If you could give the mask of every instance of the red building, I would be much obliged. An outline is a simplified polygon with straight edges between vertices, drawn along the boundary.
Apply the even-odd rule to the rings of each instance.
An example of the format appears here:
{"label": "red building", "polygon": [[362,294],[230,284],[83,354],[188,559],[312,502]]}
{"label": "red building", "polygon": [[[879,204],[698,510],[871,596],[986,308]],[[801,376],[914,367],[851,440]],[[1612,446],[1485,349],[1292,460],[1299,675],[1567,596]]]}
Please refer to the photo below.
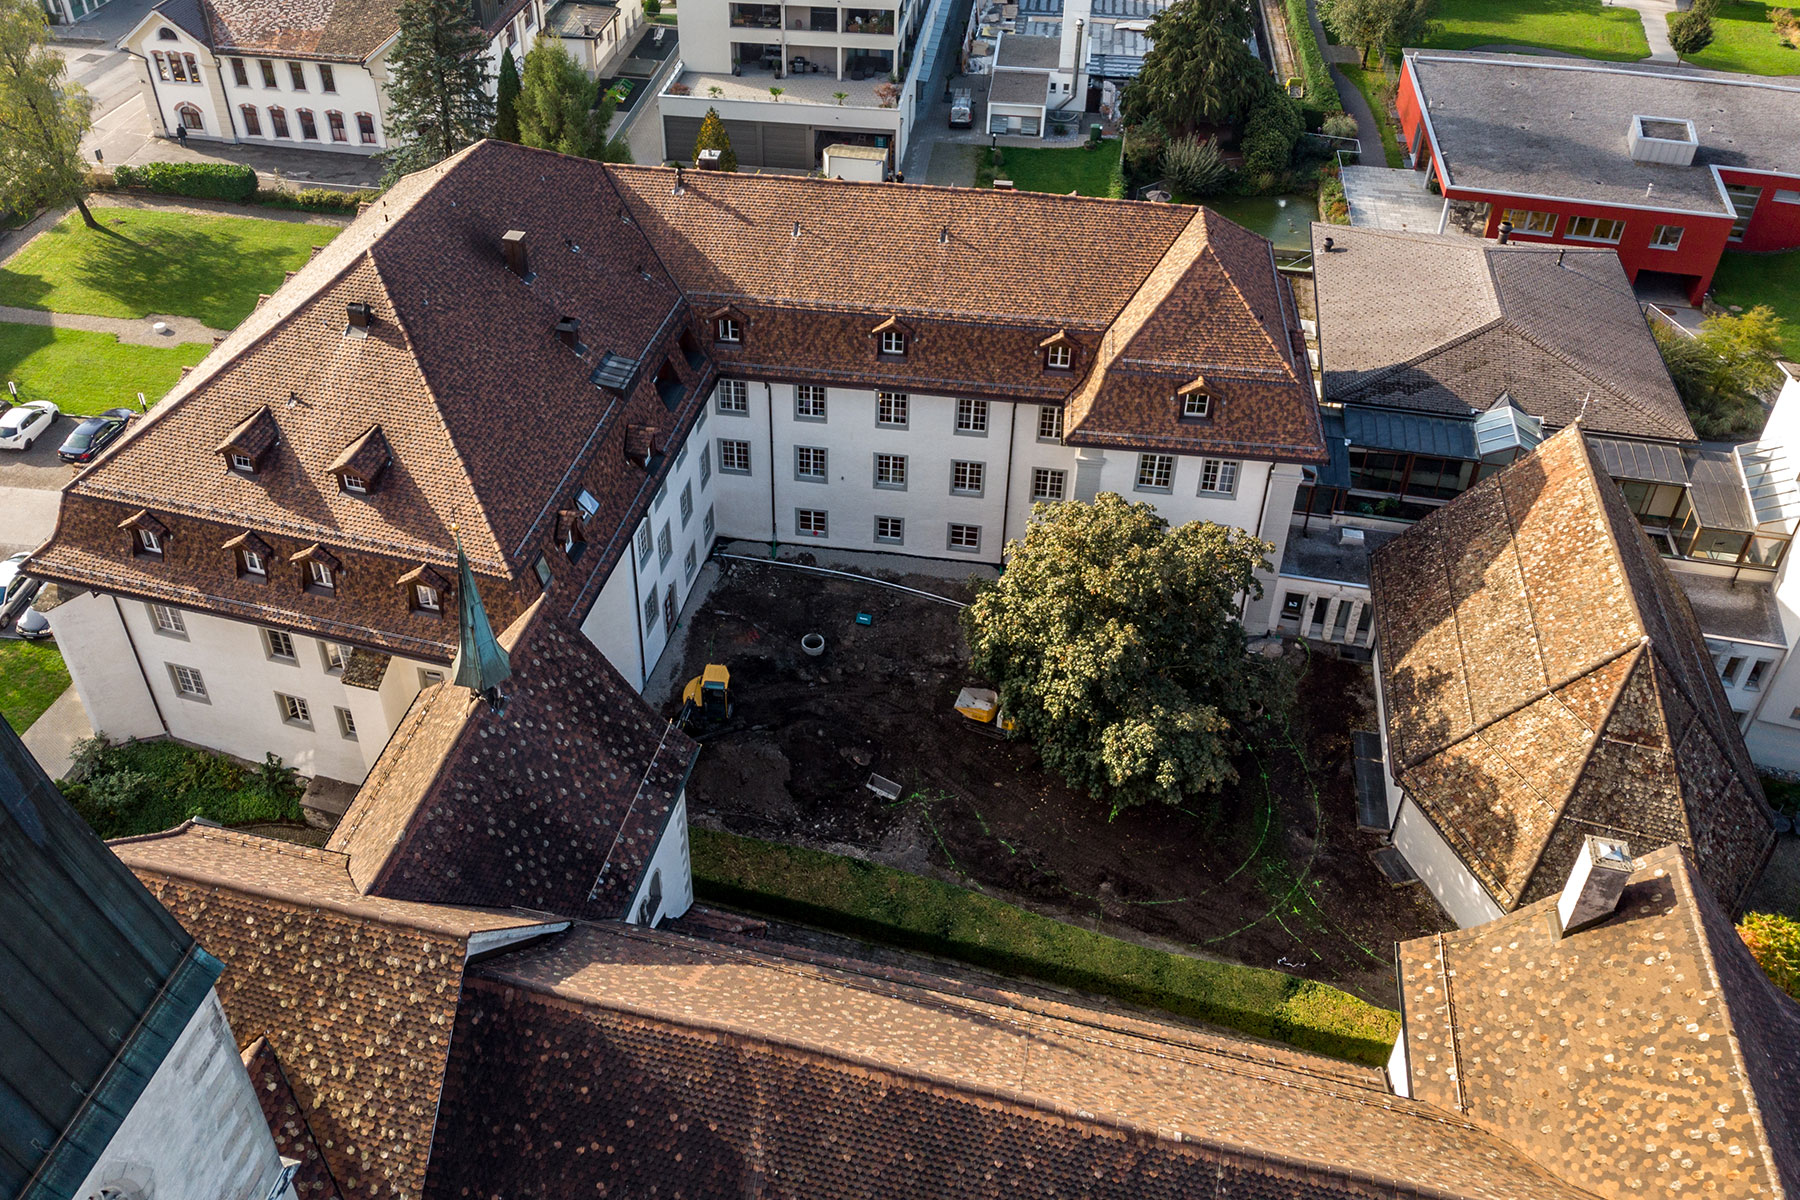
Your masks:
{"label": "red building", "polygon": [[1519,55],[1414,50],[1406,53],[1397,104],[1405,143],[1416,164],[1446,198],[1468,204],[1468,225],[1496,238],[1507,221],[1514,241],[1614,246],[1633,283],[1647,271],[1676,284],[1695,302],[1707,291],[1724,250],[1771,251],[1800,247],[1800,87],[1790,81],[1724,74],[1658,64],[1622,64]]}

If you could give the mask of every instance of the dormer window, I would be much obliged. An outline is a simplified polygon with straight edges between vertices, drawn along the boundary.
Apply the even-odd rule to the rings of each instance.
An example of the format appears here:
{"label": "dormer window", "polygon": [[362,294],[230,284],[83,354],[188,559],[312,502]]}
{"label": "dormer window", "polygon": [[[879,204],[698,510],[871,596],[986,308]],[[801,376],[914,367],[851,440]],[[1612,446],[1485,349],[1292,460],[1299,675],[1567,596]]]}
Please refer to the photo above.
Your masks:
{"label": "dormer window", "polygon": [[556,541],[565,556],[571,561],[577,561],[585,548],[587,538],[581,524],[586,519],[580,509],[566,509],[558,512],[555,533]]}
{"label": "dormer window", "polygon": [[904,332],[897,330],[892,329],[883,331],[880,335],[880,353],[884,355],[897,356],[904,356],[907,352],[907,338]]}
{"label": "dormer window", "polygon": [[1053,370],[1066,370],[1071,368],[1073,364],[1073,348],[1066,343],[1050,346],[1046,352],[1046,368]]}
{"label": "dormer window", "polygon": [[335,572],[325,562],[314,560],[307,564],[309,586],[330,590],[335,588]]}
{"label": "dormer window", "polygon": [[1215,407],[1204,379],[1197,377],[1176,392],[1176,403],[1182,420],[1206,420],[1215,416]]}
{"label": "dormer window", "polygon": [[348,494],[364,495],[368,493],[368,481],[361,476],[347,471],[338,475],[340,490]]}
{"label": "dormer window", "polygon": [[742,328],[740,323],[735,317],[723,316],[716,320],[716,340],[721,343],[730,344],[740,344],[742,340]]}
{"label": "dormer window", "polygon": [[420,611],[436,614],[442,611],[441,593],[430,584],[420,582],[413,584],[413,606]]}
{"label": "dormer window", "polygon": [[238,569],[241,576],[260,578],[267,578],[267,564],[263,555],[257,550],[249,548],[239,548],[237,552]]}
{"label": "dormer window", "polygon": [[310,593],[328,595],[334,594],[340,567],[339,559],[317,544],[313,544],[295,554],[291,561],[299,565],[301,570],[300,579],[302,589]]}
{"label": "dormer window", "polygon": [[232,469],[243,474],[255,474],[255,459],[243,454],[233,453],[228,456],[228,461]]}
{"label": "dormer window", "polygon": [[146,528],[141,528],[135,531],[139,553],[159,556],[163,553],[162,538],[153,530]]}
{"label": "dormer window", "polygon": [[392,460],[392,452],[379,425],[372,427],[348,446],[325,468],[337,481],[340,493],[359,496],[369,495],[379,486],[380,480]]}
{"label": "dormer window", "polygon": [[404,575],[397,581],[408,589],[409,608],[416,613],[432,616],[442,615],[445,598],[449,590],[448,580],[430,565],[420,565]]}
{"label": "dormer window", "polygon": [[223,547],[233,553],[236,572],[239,578],[255,582],[266,582],[269,574],[269,566],[275,555],[269,545],[253,532],[246,532],[227,541]]}
{"label": "dormer window", "polygon": [[280,430],[269,407],[265,405],[260,407],[226,435],[224,439],[214,447],[214,453],[222,455],[229,469],[235,473],[248,476],[258,474],[265,460],[280,440]]}
{"label": "dormer window", "polygon": [[163,556],[169,531],[166,527],[146,510],[141,510],[119,524],[121,528],[127,531],[131,539],[131,548],[134,556],[161,560]]}

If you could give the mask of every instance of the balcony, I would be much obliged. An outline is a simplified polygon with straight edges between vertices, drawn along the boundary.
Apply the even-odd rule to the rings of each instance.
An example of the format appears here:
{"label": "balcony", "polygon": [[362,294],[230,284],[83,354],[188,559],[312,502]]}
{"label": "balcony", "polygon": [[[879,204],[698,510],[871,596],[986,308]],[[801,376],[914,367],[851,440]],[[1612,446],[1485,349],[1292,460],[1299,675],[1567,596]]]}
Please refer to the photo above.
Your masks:
{"label": "balcony", "polygon": [[755,28],[772,30],[778,30],[782,27],[781,9],[780,5],[746,4],[733,3],[728,6],[728,17],[730,26],[736,28]]}
{"label": "balcony", "polygon": [[893,10],[877,10],[848,8],[844,10],[845,21],[843,32],[850,34],[863,34],[892,35],[895,31],[895,14]]}
{"label": "balcony", "polygon": [[834,33],[838,32],[838,10],[834,8],[804,7],[789,6],[786,10],[786,30],[793,32]]}

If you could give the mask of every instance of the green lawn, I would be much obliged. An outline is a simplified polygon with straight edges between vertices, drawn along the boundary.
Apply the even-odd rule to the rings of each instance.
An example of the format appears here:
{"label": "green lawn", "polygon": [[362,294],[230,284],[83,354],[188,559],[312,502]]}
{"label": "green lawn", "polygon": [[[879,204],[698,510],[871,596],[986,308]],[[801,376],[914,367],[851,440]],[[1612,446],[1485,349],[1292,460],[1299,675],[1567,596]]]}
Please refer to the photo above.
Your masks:
{"label": "green lawn", "polygon": [[212,347],[201,342],[151,346],[121,344],[113,334],[0,322],[0,385],[9,380],[18,383],[20,400],[50,399],[63,413],[96,414],[117,405],[135,407],[138,391],[154,403],[179,380],[181,367],[197,364]]}
{"label": "green lawn", "polygon": [[1765,75],[1800,75],[1800,52],[1783,41],[1768,18],[1768,10],[1779,7],[1794,7],[1792,3],[1765,4],[1760,0],[1729,0],[1721,5],[1713,20],[1714,40],[1706,49],[1683,60],[1698,66],[1724,71]]}
{"label": "green lawn", "polygon": [[1485,44],[1514,44],[1564,51],[1592,58],[1625,61],[1647,58],[1649,50],[1638,12],[1627,7],[1603,5],[1600,0],[1439,0],[1432,15],[1441,31],[1421,44],[1429,48],[1466,49]]}
{"label": "green lawn", "polygon": [[0,640],[0,713],[18,734],[28,729],[70,684],[70,678],[59,650],[53,642],[33,642]]}
{"label": "green lawn", "polygon": [[1778,254],[1725,253],[1713,280],[1714,300],[1722,306],[1738,305],[1746,309],[1762,304],[1768,305],[1784,320],[1783,355],[1800,362],[1800,249]]}
{"label": "green lawn", "polygon": [[259,293],[274,293],[287,273],[308,261],[312,246],[330,241],[338,227],[242,217],[206,216],[162,210],[99,208],[94,211],[105,229],[91,231],[73,213],[0,268],[0,304],[52,311],[132,318],[154,313],[190,316],[218,329],[231,329],[253,310]]}
{"label": "green lawn", "polygon": [[[1375,114],[1387,167],[1394,168],[1404,167],[1404,157],[1401,150],[1392,115],[1389,111],[1384,94],[1388,82],[1385,74],[1379,67],[1365,68],[1340,64],[1339,69],[1362,94]],[[1373,149],[1365,146],[1365,151]]]}
{"label": "green lawn", "polygon": [[999,178],[1009,178],[1019,190],[1065,194],[1073,191],[1086,196],[1123,197],[1123,185],[1120,157],[1122,144],[1118,139],[1107,139],[1098,148],[1090,150],[1085,146],[1066,148],[1003,147],[1001,151],[1004,160],[994,172]]}
{"label": "green lawn", "polygon": [[1323,984],[1274,971],[1202,959],[1145,947],[1042,916],[973,891],[856,859],[695,828],[691,830],[692,865],[697,895],[703,900],[804,922],[868,940],[956,959],[999,972],[1035,978],[1154,1007],[1321,1053],[1377,1065],[1385,1062],[1399,1027],[1398,1015]]}

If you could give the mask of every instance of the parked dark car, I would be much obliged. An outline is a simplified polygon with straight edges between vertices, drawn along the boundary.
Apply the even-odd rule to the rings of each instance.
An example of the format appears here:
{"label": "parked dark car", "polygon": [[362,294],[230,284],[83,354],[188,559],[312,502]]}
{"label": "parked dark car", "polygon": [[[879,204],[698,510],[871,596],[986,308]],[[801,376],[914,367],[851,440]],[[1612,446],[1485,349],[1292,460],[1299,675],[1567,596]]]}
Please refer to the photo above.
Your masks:
{"label": "parked dark car", "polygon": [[41,586],[41,582],[23,574],[22,567],[29,554],[21,551],[0,563],[0,629],[8,628],[22,613],[28,610]]}
{"label": "parked dark car", "polygon": [[59,456],[65,463],[88,463],[123,433],[133,415],[130,409],[114,408],[96,417],[87,418],[80,423],[59,448]]}

